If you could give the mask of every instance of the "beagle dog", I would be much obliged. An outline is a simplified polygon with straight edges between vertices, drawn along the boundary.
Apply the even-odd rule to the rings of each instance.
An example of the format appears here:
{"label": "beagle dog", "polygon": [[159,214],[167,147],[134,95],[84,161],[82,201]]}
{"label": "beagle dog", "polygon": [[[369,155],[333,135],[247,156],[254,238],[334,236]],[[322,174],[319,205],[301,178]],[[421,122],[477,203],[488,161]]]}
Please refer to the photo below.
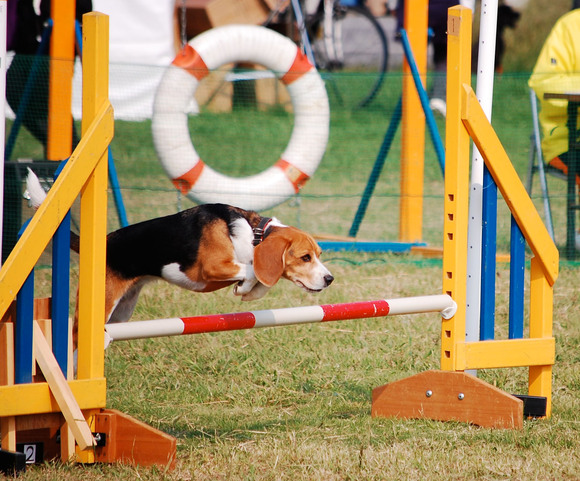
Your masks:
{"label": "beagle dog", "polygon": [[[321,249],[312,237],[299,229],[281,224],[277,219],[264,217],[255,212],[223,204],[204,204],[175,214],[149,220],[125,227],[111,233],[107,237],[105,310],[106,316],[105,322],[127,322],[132,315],[140,292],[144,285],[154,280],[163,279],[172,284],[195,292],[209,292],[235,284],[233,292],[245,301],[260,299],[283,277],[309,292],[319,292],[331,284],[335,278],[320,260]],[[36,176],[31,170],[27,177],[27,189],[32,205],[37,208],[47,195]],[[79,236],[71,231],[71,248],[79,253]]]}
{"label": "beagle dog", "polygon": [[130,319],[142,287],[152,280],[163,279],[170,283],[195,292],[210,292],[235,284],[233,292],[245,301],[260,299],[281,278],[285,278],[309,292],[318,292],[329,286],[334,278],[320,260],[321,249],[312,237],[299,229],[283,225],[276,218],[265,218],[254,212],[223,204],[204,204],[175,214],[138,223],[113,232],[107,236],[106,297],[107,322],[122,322]]}

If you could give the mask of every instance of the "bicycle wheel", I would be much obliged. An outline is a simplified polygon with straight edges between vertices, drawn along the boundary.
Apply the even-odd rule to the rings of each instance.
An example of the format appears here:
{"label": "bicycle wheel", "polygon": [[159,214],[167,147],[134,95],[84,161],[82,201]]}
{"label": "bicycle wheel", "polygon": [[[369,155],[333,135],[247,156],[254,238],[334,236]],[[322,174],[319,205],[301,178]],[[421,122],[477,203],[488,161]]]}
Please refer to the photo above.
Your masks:
{"label": "bicycle wheel", "polygon": [[[331,26],[332,32],[325,31],[324,13],[321,9],[308,20],[309,35],[318,69],[327,73],[331,93],[335,96],[338,102],[346,107],[357,108],[368,106],[376,96],[383,82],[388,63],[388,51],[387,38],[381,26],[368,9],[360,6],[344,6],[335,1]],[[333,72],[341,72],[345,75],[333,76]]]}

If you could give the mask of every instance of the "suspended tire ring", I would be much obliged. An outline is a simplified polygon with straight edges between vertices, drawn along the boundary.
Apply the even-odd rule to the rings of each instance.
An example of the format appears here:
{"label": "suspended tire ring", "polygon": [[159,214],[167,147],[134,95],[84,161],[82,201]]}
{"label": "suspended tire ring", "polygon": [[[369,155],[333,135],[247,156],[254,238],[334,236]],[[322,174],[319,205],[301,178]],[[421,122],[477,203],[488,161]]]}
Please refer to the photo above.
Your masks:
{"label": "suspended tire ring", "polygon": [[[264,27],[244,25],[231,25],[212,29],[192,39],[177,56],[163,76],[155,96],[152,124],[154,144],[162,166],[177,189],[197,203],[220,202],[258,211],[273,207],[295,194],[315,172],[325,152],[329,129],[329,105],[324,83],[315,68],[290,39]],[[188,129],[187,110],[199,83],[210,71],[233,62],[251,62],[270,69],[287,88],[292,101],[294,116],[294,124],[288,145],[275,165],[255,175],[237,178],[221,174],[204,163],[193,146]]]}

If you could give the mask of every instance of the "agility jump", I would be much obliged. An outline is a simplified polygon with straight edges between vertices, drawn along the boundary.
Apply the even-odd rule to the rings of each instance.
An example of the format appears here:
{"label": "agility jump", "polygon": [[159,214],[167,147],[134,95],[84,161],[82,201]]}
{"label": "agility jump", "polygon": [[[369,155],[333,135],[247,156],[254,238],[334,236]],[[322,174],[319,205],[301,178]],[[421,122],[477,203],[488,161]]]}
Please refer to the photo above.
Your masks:
{"label": "agility jump", "polygon": [[[296,323],[352,319],[418,312],[441,312],[441,371],[429,371],[375,388],[373,392],[372,416],[464,421],[491,427],[521,428],[523,424],[523,401],[463,372],[468,369],[529,367],[529,394],[546,399],[545,417],[551,414],[551,375],[555,357],[555,341],[552,335],[553,286],[558,276],[558,252],[470,87],[471,10],[458,6],[450,9],[449,25],[444,232],[443,295],[421,297],[422,307],[417,306],[417,298],[271,310],[207,317],[205,330],[227,330],[228,322],[245,328]],[[104,298],[106,211],[106,148],[112,137],[113,115],[106,93],[108,71],[106,54],[99,56],[96,52],[107,52],[108,18],[99,14],[88,14],[84,35],[98,39],[94,44],[84,42],[95,63],[82,62],[89,82],[83,90],[88,92],[83,115],[83,139],[51,191],[0,272],[0,314],[5,318],[13,301],[77,194],[82,190],[81,209],[82,227],[79,284],[79,318],[78,379],[67,381],[51,352],[46,350],[39,324],[34,324],[34,347],[44,361],[41,367],[47,382],[14,384],[14,321],[0,322],[0,415],[3,449],[15,451],[17,433],[25,423],[39,427],[44,421],[61,428],[61,458],[66,461],[75,455],[84,462],[125,460],[146,464],[170,464],[175,457],[175,439],[158,432],[144,431],[141,423],[124,421],[122,413],[106,411],[106,380],[104,376]],[[529,338],[465,342],[466,271],[469,170],[468,161],[470,136],[474,140],[534,255],[531,261]],[[115,444],[118,437],[113,425],[125,435],[130,425],[133,432],[138,432],[126,448]],[[107,327],[108,335],[117,340],[115,329],[132,329],[138,332],[139,322]],[[97,446],[93,433],[106,432],[109,445],[105,448]],[[184,333],[195,317],[173,323]],[[147,445],[154,445],[156,453],[147,452]],[[78,158],[93,159],[88,164]]]}

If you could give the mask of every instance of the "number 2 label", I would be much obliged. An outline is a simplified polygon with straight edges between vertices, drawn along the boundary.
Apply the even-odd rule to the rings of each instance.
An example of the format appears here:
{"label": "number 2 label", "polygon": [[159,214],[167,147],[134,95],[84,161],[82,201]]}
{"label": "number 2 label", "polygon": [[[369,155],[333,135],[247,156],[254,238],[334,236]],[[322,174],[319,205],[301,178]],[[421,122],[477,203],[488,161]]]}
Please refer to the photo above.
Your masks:
{"label": "number 2 label", "polygon": [[36,463],[37,452],[37,448],[36,444],[25,444],[24,447],[24,453],[26,457],[26,464],[32,464]]}

